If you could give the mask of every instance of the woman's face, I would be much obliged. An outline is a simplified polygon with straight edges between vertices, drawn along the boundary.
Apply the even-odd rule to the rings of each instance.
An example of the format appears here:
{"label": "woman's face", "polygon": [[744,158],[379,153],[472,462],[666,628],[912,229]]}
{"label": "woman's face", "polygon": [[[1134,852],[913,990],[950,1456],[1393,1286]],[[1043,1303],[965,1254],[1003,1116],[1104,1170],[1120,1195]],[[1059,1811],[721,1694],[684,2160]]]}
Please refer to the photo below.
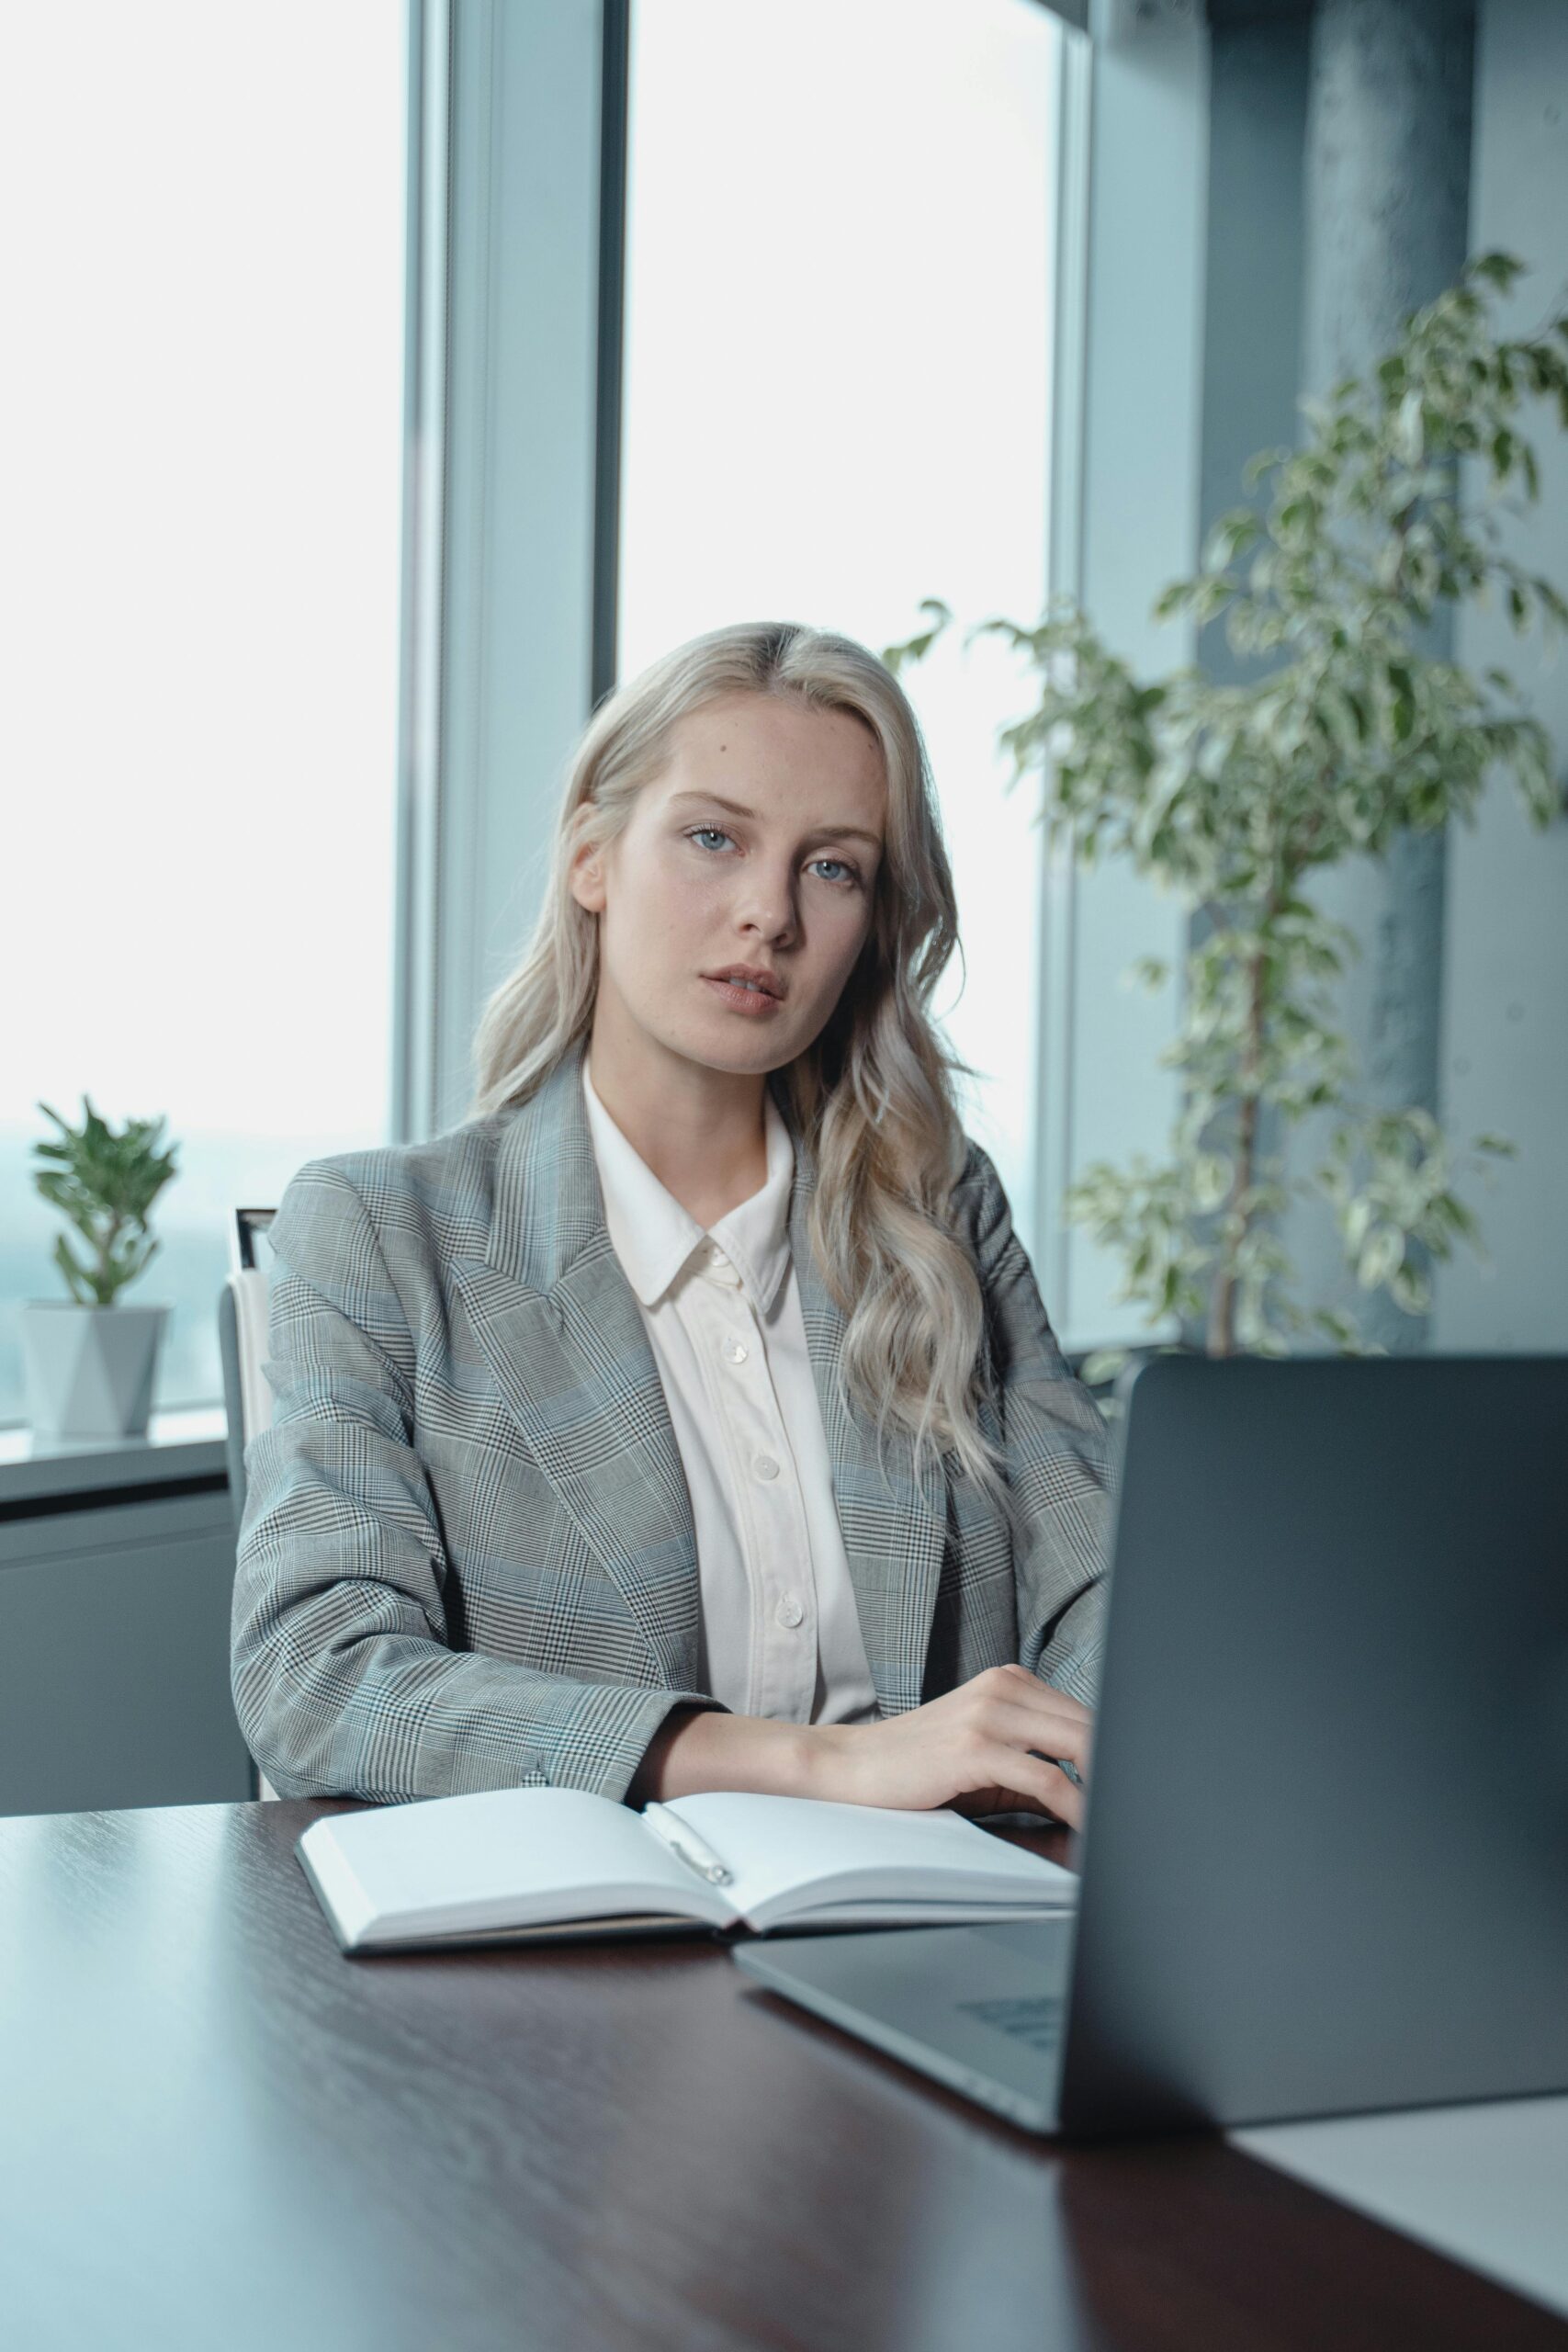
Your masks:
{"label": "woman's face", "polygon": [[638,794],[624,831],[600,851],[579,850],[570,873],[574,896],[600,919],[600,980],[595,1019],[685,1060],[732,1072],[762,1073],[785,1065],[813,1042],[828,1022],[866,939],[886,825],[886,788],[882,752],[869,728],[849,713],[817,711],[783,697],[745,692],[716,702],[676,722],[668,766]]}

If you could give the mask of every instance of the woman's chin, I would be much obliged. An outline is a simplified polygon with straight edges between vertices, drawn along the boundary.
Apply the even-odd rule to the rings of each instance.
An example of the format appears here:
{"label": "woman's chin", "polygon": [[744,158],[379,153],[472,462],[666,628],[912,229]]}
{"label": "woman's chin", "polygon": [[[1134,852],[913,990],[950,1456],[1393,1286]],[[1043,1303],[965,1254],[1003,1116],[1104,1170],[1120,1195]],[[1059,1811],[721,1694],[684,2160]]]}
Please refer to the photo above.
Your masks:
{"label": "woman's chin", "polygon": [[784,1043],[777,1022],[754,1029],[735,1018],[695,1024],[676,1034],[666,1034],[662,1040],[668,1050],[708,1069],[738,1076],[767,1074],[793,1057],[797,1047]]}

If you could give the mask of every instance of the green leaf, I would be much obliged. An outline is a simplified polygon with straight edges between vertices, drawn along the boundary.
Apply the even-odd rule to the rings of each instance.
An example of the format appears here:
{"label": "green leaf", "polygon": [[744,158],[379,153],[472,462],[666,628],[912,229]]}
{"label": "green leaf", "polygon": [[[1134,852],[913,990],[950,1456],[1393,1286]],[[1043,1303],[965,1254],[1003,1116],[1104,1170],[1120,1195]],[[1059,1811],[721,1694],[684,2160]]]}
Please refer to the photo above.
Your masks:
{"label": "green leaf", "polygon": [[1423,399],[1420,387],[1412,387],[1404,396],[1398,411],[1395,430],[1395,447],[1407,464],[1413,466],[1420,462],[1424,447]]}
{"label": "green leaf", "polygon": [[1517,278],[1524,272],[1525,265],[1520,259],[1501,250],[1492,250],[1467,262],[1463,275],[1465,278],[1483,280],[1505,293],[1509,290]]}
{"label": "green leaf", "polygon": [[1387,1283],[1404,1258],[1404,1237],[1393,1227],[1382,1223],[1373,1227],[1359,1254],[1356,1264],[1357,1280],[1363,1289],[1373,1289]]}

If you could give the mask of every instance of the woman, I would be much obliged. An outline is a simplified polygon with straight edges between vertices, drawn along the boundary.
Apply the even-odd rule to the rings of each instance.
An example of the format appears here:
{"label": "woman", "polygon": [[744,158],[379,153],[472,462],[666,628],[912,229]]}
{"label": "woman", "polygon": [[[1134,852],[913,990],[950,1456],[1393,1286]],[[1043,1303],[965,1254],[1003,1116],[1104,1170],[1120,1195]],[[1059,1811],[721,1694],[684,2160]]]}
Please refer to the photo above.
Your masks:
{"label": "woman", "polygon": [[257,1762],[279,1792],[398,1799],[514,1784],[569,1784],[634,1803],[714,1788],[789,1792],[905,1807],[1021,1808],[1078,1821],[1089,1752],[1108,1463],[1100,1417],[1060,1356],[994,1169],[961,1132],[928,1002],[956,941],[953,896],[915,716],[887,669],[851,640],[789,626],[747,626],[699,638],[616,692],[593,717],[571,771],[547,902],[529,954],[488,1005],[477,1040],[477,1115],[435,1141],[312,1161],[289,1184],[273,1227],[272,1428],[251,1446],[233,1620],[235,1705]]}

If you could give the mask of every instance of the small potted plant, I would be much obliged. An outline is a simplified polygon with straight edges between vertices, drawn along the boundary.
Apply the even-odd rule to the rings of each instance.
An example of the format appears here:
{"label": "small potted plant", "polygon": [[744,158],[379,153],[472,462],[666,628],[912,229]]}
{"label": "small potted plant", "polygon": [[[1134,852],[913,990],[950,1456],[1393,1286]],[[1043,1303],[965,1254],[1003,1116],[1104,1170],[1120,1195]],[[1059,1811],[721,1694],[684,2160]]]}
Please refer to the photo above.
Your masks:
{"label": "small potted plant", "polygon": [[164,1120],[131,1120],[118,1133],[100,1118],[84,1095],[84,1124],[73,1128],[44,1102],[38,1105],[61,1130],[61,1139],[35,1144],[34,1182],[40,1194],[63,1214],[87,1245],[89,1262],[82,1262],[65,1234],[57,1235],[53,1258],[72,1295],[68,1300],[27,1301],[22,1307],[22,1338],[31,1419],[37,1432],[64,1438],[144,1436],[148,1427],[159,1347],[169,1309],[164,1306],[124,1306],[118,1295],[143,1272],[160,1245],[149,1233],[148,1218],[153,1201],[176,1170],[174,1150],[161,1150]]}

